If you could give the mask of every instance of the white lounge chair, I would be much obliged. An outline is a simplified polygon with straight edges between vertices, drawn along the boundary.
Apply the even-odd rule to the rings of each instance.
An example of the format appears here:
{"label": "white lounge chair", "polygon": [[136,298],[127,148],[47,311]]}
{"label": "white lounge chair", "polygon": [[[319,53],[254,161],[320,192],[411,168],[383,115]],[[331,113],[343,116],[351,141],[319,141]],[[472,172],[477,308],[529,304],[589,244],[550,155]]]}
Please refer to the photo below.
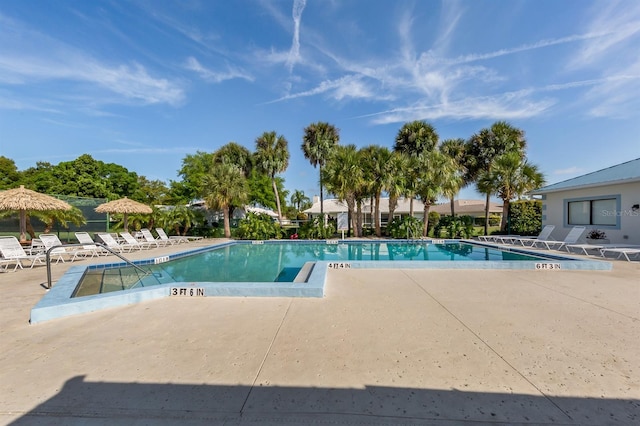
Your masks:
{"label": "white lounge chair", "polygon": [[141,228],[140,232],[143,237],[144,241],[146,242],[150,245],[155,245],[155,247],[165,246],[170,243],[166,241],[160,239],[156,240],[153,236],[150,230],[146,228]]}
{"label": "white lounge chair", "polygon": [[167,241],[171,244],[187,243],[190,241],[189,238],[181,236],[168,236],[164,230],[163,228],[155,228],[160,240]]}
{"label": "white lounge chair", "polygon": [[510,243],[514,244],[519,243],[524,246],[529,246],[533,247],[537,241],[543,241],[550,240],[551,235],[554,229],[555,229],[555,225],[545,225],[537,237],[514,237],[510,238]]}
{"label": "white lounge chair", "polygon": [[139,241],[128,232],[120,232],[120,236],[125,240],[126,244],[132,247],[133,248],[140,250],[144,249],[148,249],[150,248],[150,244],[146,242],[141,242]]}
{"label": "white lounge chair", "polygon": [[30,269],[37,263],[40,264],[46,264],[46,258],[44,253],[37,254],[27,254],[15,236],[4,236],[0,238],[0,254],[4,260],[3,263],[6,263],[5,268],[6,268],[15,261],[15,266],[14,270],[23,268],[22,261],[26,260],[30,261]]}
{"label": "white lounge chair", "polygon": [[83,244],[83,248],[87,250],[92,250],[98,255],[107,255],[109,254],[108,250],[104,249],[103,247],[97,246],[91,236],[86,232],[76,232],[75,234],[76,238],[80,244]]}
{"label": "white lounge chair", "polygon": [[13,270],[15,271],[18,268],[19,264],[19,260],[17,259],[5,259],[1,257],[0,258],[0,271],[7,271],[9,270],[9,266],[14,266]]}
{"label": "white lounge chair", "polygon": [[545,240],[539,240],[533,243],[535,247],[542,246],[549,250],[554,249],[559,250],[565,247],[569,252],[569,248],[565,246],[572,244],[576,244],[582,236],[587,229],[583,226],[574,226],[567,235],[563,241]]}
{"label": "white lounge chair", "polygon": [[604,248],[600,250],[602,257],[606,257],[606,253],[610,253],[619,254],[615,259],[620,259],[623,255],[627,261],[631,261],[629,255],[635,255],[640,256],[640,247],[627,247],[625,248]]}
{"label": "white lounge chair", "polygon": [[44,245],[46,250],[53,249],[49,252],[52,259],[55,255],[60,260],[64,262],[63,256],[66,256],[72,262],[79,258],[93,257],[98,255],[97,247],[90,248],[76,247],[64,247],[57,235],[53,234],[40,234],[39,237]]}
{"label": "white lounge chair", "polygon": [[126,243],[120,243],[109,233],[97,233],[99,239],[110,249],[114,251],[119,253],[126,252],[131,252],[134,247]]}

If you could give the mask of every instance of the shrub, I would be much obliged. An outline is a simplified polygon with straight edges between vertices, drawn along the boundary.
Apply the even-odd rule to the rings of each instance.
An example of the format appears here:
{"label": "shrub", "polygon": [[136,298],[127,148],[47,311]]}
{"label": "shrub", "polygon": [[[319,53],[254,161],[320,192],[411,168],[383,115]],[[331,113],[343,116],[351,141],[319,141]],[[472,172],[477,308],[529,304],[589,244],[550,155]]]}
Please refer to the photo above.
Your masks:
{"label": "shrub", "polygon": [[470,238],[473,234],[474,219],[470,216],[460,216],[456,217],[448,216],[443,216],[435,227],[434,230],[434,237],[441,238],[444,230],[446,230],[448,238]]}
{"label": "shrub", "polygon": [[510,203],[508,229],[509,233],[526,236],[527,235],[537,235],[541,231],[542,225],[542,202],[539,200],[523,200]]}
{"label": "shrub", "polygon": [[403,218],[394,218],[392,222],[387,226],[387,230],[389,237],[402,239],[407,238],[416,238],[422,236],[423,222],[415,217],[407,216]]}
{"label": "shrub", "polygon": [[282,237],[282,231],[278,223],[274,222],[272,218],[268,215],[260,213],[260,214],[249,212],[245,218],[240,220],[235,234],[236,238],[258,240],[278,239]]}
{"label": "shrub", "polygon": [[331,221],[324,225],[324,217],[314,217],[313,219],[303,224],[300,228],[298,233],[300,238],[307,239],[326,239],[332,237],[336,230],[335,224]]}

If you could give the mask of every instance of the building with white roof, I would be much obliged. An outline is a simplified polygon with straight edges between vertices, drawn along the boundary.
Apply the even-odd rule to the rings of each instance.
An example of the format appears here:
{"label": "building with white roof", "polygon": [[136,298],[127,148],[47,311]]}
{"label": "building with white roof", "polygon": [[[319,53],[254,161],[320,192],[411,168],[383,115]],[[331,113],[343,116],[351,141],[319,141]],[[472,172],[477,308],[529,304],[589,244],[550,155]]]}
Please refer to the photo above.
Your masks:
{"label": "building with white roof", "polygon": [[573,226],[583,225],[590,229],[603,230],[612,244],[640,244],[640,158],[550,185],[531,192],[532,195],[541,195],[543,204],[543,225],[551,224],[556,226],[552,237],[556,239],[563,239]]}

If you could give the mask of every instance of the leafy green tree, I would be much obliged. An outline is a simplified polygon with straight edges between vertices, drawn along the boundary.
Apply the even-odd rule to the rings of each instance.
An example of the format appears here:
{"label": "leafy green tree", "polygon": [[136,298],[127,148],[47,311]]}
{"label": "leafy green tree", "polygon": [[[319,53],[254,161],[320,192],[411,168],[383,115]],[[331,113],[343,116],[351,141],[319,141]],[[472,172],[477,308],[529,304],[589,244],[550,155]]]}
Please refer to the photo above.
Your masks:
{"label": "leafy green tree", "polygon": [[329,156],[339,141],[339,131],[331,124],[324,122],[319,122],[311,124],[304,129],[302,148],[305,158],[309,160],[311,164],[315,167],[319,166],[320,176],[319,187],[320,185],[320,204],[321,214],[324,214],[323,209],[323,191],[322,170]]}
{"label": "leafy green tree", "polygon": [[407,171],[408,176],[406,190],[407,194],[410,198],[410,215],[413,216],[413,200],[416,193],[416,189],[415,184],[419,181],[420,169],[419,171],[420,164],[418,159],[428,153],[433,151],[436,147],[439,141],[439,137],[434,127],[430,124],[424,121],[415,121],[403,124],[396,137],[394,147],[394,151],[406,154],[410,159]]}
{"label": "leafy green tree", "polygon": [[[277,207],[274,196],[271,179],[266,175],[260,172],[256,169],[253,169],[247,178],[248,192],[249,190],[247,202],[250,205],[262,207],[276,211]],[[288,192],[284,186],[284,180],[278,176],[275,180],[278,190],[278,196],[280,200],[281,206],[286,205],[286,197],[288,196]]]}
{"label": "leafy green tree", "polygon": [[243,205],[246,201],[248,193],[246,178],[242,170],[236,165],[223,162],[216,165],[204,179],[205,196],[204,199],[208,208],[220,210],[223,212],[224,224],[224,233],[225,237],[230,238],[231,234],[230,227],[230,213],[229,208],[233,205]]}
{"label": "leafy green tree", "polygon": [[138,176],[138,183],[136,191],[132,194],[130,198],[147,205],[165,204],[167,202],[169,195],[169,189],[165,183],[160,180],[149,181],[145,176]]}
{"label": "leafy green tree", "polygon": [[271,180],[277,207],[278,217],[279,223],[282,224],[282,211],[280,199],[276,182],[276,174],[284,172],[287,168],[289,159],[288,142],[282,135],[277,135],[275,131],[265,132],[260,136],[256,140],[255,164],[257,168],[267,174]]}
{"label": "leafy green tree", "polygon": [[249,176],[254,166],[254,156],[247,148],[234,142],[229,142],[214,152],[213,157],[213,164],[219,164],[224,162],[233,164],[239,167],[243,172],[245,176]]}
{"label": "leafy green tree", "polygon": [[483,187],[491,188],[494,194],[500,197],[503,202],[503,212],[501,224],[501,232],[506,232],[510,201],[522,195],[531,190],[538,188],[543,185],[545,181],[544,176],[535,165],[530,164],[527,160],[522,158],[519,152],[515,151],[509,151],[496,158],[491,169],[487,174],[482,176],[482,180],[486,180],[489,182],[483,182]]}
{"label": "leafy green tree", "polygon": [[43,193],[50,193],[50,189],[58,179],[55,174],[54,164],[46,162],[36,162],[36,166],[28,168],[22,172],[22,180],[24,185],[35,191]]}
{"label": "leafy green tree", "polygon": [[214,154],[199,151],[195,154],[188,154],[182,161],[182,166],[178,173],[182,180],[178,182],[171,182],[171,190],[174,201],[180,201],[187,203],[196,199],[201,198],[204,192],[203,184],[206,176],[210,174],[213,167],[213,162]]}
{"label": "leafy green tree", "polygon": [[18,187],[21,176],[20,172],[18,170],[14,160],[8,158],[0,155],[0,190],[12,189]]}
{"label": "leafy green tree", "polygon": [[524,157],[526,148],[526,141],[524,131],[512,126],[508,123],[503,121],[497,121],[489,128],[482,129],[477,133],[472,136],[466,144],[466,160],[467,181],[476,181],[477,188],[479,192],[486,194],[485,215],[485,234],[488,234],[489,222],[489,217],[490,197],[494,189],[490,186],[491,180],[489,176],[492,167],[496,159],[503,154],[510,151],[518,152],[521,157]]}

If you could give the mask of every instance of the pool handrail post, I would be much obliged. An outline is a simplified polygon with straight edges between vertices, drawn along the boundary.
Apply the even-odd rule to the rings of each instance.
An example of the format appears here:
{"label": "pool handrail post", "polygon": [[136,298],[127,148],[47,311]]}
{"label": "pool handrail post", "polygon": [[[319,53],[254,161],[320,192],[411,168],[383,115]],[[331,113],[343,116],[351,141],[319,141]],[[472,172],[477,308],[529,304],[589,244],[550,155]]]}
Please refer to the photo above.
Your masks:
{"label": "pool handrail post", "polygon": [[[45,259],[46,257],[47,279],[47,289],[52,289],[52,276],[51,271],[50,252],[54,249],[62,247],[83,247],[88,244],[76,243],[71,244],[67,244],[63,246],[57,246],[51,247],[46,250]],[[136,265],[131,261],[104,244],[99,242],[95,242],[94,245],[99,246],[122,260],[129,265],[130,265],[144,273],[146,276],[149,272]]]}

